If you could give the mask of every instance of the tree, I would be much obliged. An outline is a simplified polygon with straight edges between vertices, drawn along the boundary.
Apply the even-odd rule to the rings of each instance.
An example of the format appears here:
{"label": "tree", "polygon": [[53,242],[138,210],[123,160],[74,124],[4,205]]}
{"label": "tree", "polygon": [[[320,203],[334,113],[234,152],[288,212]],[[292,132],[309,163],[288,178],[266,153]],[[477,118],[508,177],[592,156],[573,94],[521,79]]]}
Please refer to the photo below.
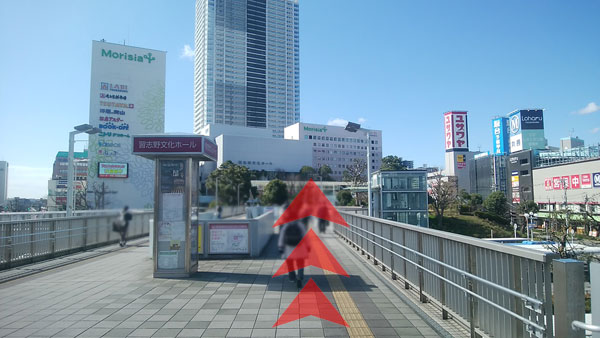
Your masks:
{"label": "tree", "polygon": [[[352,187],[356,187],[365,183],[366,183],[367,162],[363,160],[355,158],[350,165],[348,165],[343,173],[343,180],[350,183]],[[367,193],[361,192],[355,192],[355,201],[357,205],[363,205],[368,203],[368,198]]]}
{"label": "tree", "polygon": [[300,178],[303,180],[307,180],[311,178],[313,178],[316,173],[316,170],[312,167],[308,166],[304,166],[299,170]]}
{"label": "tree", "polygon": [[324,165],[320,167],[318,171],[319,176],[321,177],[323,181],[330,181],[332,180],[330,175],[331,175],[333,171],[332,170],[328,165]]}
{"label": "tree", "polygon": [[211,172],[206,182],[206,187],[214,193],[216,190],[216,182],[218,179],[218,200],[220,204],[229,205],[236,205],[238,202],[237,198],[239,188],[239,202],[242,203],[246,201],[249,197],[249,193],[251,188],[251,173],[247,167],[235,164],[230,161],[226,161],[218,168],[212,172]]}
{"label": "tree", "polygon": [[488,197],[483,203],[484,208],[489,212],[497,215],[503,217],[507,214],[508,210],[507,201],[504,193],[500,191],[496,191],[491,193]]}
{"label": "tree", "polygon": [[470,195],[470,200],[469,205],[470,205],[472,210],[476,211],[480,209],[483,203],[483,198],[480,194],[474,193]]}
{"label": "tree", "polygon": [[439,172],[435,178],[433,182],[430,183],[429,188],[429,196],[431,197],[432,205],[438,219],[438,225],[441,229],[443,222],[443,217],[444,211],[454,203],[457,197],[456,192],[455,186],[450,182],[444,181],[442,176]]}
{"label": "tree", "polygon": [[364,160],[355,158],[350,165],[348,165],[343,173],[343,180],[350,183],[353,187],[357,186],[366,182],[367,163]]}
{"label": "tree", "polygon": [[538,205],[532,200],[528,200],[524,201],[521,201],[517,208],[517,212],[521,215],[532,212],[532,213],[536,213],[540,210],[539,209]]}
{"label": "tree", "polygon": [[339,205],[344,206],[351,205],[352,203],[353,198],[351,192],[347,190],[342,190],[338,192],[337,191],[336,198]]}
{"label": "tree", "polygon": [[261,200],[262,204],[266,205],[270,205],[274,204],[281,205],[285,203],[288,198],[288,193],[287,186],[282,180],[276,179],[271,181],[266,185],[262,195]]}
{"label": "tree", "polygon": [[381,170],[384,171],[388,171],[407,170],[406,166],[402,165],[402,158],[396,156],[390,155],[383,157],[382,160]]}

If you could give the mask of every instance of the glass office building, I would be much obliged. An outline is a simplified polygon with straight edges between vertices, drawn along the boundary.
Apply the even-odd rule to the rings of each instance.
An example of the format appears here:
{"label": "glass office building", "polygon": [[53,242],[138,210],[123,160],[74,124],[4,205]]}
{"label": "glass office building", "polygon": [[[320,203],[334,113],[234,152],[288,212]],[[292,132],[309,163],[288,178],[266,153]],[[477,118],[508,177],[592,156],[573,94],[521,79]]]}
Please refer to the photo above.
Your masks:
{"label": "glass office building", "polygon": [[372,192],[373,216],[394,221],[425,227],[428,227],[428,207],[427,184],[427,170],[405,170],[403,171],[378,171],[372,174]]}
{"label": "glass office building", "polygon": [[196,0],[195,31],[194,90],[194,133],[200,133],[201,129],[210,124],[217,124],[266,129],[275,137],[283,139],[285,127],[299,121],[299,14],[298,0]]}

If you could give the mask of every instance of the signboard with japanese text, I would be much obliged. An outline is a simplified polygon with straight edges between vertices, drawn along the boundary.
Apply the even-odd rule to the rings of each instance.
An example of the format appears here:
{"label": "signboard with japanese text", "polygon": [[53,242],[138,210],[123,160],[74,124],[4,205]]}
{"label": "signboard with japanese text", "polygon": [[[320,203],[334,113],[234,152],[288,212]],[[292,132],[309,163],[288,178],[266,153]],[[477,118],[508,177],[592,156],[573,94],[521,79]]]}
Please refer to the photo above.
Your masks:
{"label": "signboard with japanese text", "polygon": [[98,163],[98,178],[128,178],[128,163]]}
{"label": "signboard with japanese text", "polygon": [[209,224],[209,254],[249,254],[249,246],[248,223],[242,223],[238,224],[230,223],[225,224]]}
{"label": "signboard with japanese text", "polygon": [[559,177],[554,177],[552,178],[553,184],[553,190],[558,190],[562,189],[561,178]]}
{"label": "signboard with japanese text", "polygon": [[468,150],[468,135],[467,112],[461,111],[452,111],[444,113],[445,144],[445,150]]}
{"label": "signboard with japanese text", "polygon": [[[101,132],[89,136],[88,190],[92,192],[88,194],[88,204],[94,207],[97,199],[95,193],[104,182],[104,189],[112,192],[103,198],[106,207],[120,208],[127,204],[130,208],[152,208],[154,201],[154,165],[152,161],[132,154],[132,135],[164,133],[166,52],[98,41],[92,41],[92,50],[89,124],[99,128]],[[127,164],[127,175],[118,180],[112,179],[116,176],[106,176],[100,164]],[[170,253],[164,257],[174,257]]]}
{"label": "signboard with japanese text", "polygon": [[191,135],[173,136],[167,134],[163,135],[137,135],[133,137],[133,154],[148,157],[153,157],[156,155],[172,155],[176,157],[193,157],[205,161],[215,161],[217,156],[217,145],[206,137],[198,135]]}
{"label": "signboard with japanese text", "polygon": [[545,178],[544,183],[545,190],[553,190],[553,182],[552,178]]}
{"label": "signboard with japanese text", "polygon": [[592,188],[591,175],[591,174],[587,173],[589,174],[582,174],[581,177],[581,188],[586,189]]}
{"label": "signboard with japanese text", "polygon": [[508,133],[508,119],[504,117],[500,117],[492,120],[493,136],[493,154],[506,154],[509,146],[508,142],[509,138]]}
{"label": "signboard with japanese text", "polygon": [[580,176],[578,175],[571,175],[570,181],[570,185],[571,189],[580,189],[581,185],[580,187],[581,180],[580,182]]}

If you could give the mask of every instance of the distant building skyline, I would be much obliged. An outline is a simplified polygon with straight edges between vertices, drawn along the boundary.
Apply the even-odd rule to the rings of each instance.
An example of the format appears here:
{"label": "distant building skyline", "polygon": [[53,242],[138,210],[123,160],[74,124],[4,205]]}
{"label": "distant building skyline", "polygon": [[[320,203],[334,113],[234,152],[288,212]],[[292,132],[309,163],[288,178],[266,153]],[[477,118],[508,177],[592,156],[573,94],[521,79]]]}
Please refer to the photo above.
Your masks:
{"label": "distant building skyline", "polygon": [[211,124],[220,124],[267,129],[275,138],[283,138],[285,127],[299,121],[300,117],[299,46],[299,9],[297,0],[253,0],[241,1],[209,0],[196,0],[195,24],[194,89],[194,133],[200,134],[203,128]]}

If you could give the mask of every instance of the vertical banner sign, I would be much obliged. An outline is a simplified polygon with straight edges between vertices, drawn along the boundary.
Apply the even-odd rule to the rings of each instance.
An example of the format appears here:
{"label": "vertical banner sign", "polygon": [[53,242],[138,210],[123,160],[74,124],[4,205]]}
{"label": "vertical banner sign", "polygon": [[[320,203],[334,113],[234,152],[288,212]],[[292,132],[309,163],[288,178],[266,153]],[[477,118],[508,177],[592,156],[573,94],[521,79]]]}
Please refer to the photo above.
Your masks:
{"label": "vertical banner sign", "polygon": [[468,136],[467,115],[467,111],[452,111],[444,113],[445,144],[445,150],[468,150]]}
{"label": "vertical banner sign", "polygon": [[591,175],[591,174],[587,173],[589,174],[582,174],[581,177],[581,188],[586,189],[592,188]]}
{"label": "vertical banner sign", "polygon": [[452,128],[453,121],[452,120],[452,116],[450,113],[446,113],[444,116],[445,141],[445,149],[447,150],[452,149],[453,145]]}
{"label": "vertical banner sign", "polygon": [[[153,161],[132,154],[132,135],[164,133],[165,76],[166,56],[165,52],[97,41],[92,41],[92,63],[91,72],[89,124],[100,129],[100,133],[89,136],[88,193],[88,203],[94,207],[119,208],[127,205],[133,208],[153,208],[154,172]],[[99,177],[99,163],[118,163],[127,164],[128,176],[118,180]],[[105,191],[110,192],[99,199],[103,182]],[[96,201],[105,200],[104,205],[97,205]],[[170,264],[169,258],[175,259],[171,255],[164,261]]]}

